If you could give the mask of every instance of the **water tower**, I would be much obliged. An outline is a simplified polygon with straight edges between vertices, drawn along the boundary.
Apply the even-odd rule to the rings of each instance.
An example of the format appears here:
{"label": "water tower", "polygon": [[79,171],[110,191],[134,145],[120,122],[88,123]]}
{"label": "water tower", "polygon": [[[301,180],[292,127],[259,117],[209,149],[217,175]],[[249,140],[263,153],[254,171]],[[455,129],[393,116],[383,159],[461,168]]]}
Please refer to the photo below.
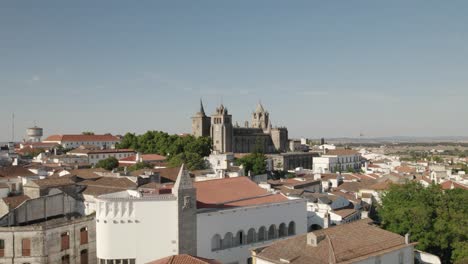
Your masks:
{"label": "water tower", "polygon": [[43,135],[43,128],[42,128],[35,126],[27,129],[27,133],[28,141],[33,142],[40,142]]}

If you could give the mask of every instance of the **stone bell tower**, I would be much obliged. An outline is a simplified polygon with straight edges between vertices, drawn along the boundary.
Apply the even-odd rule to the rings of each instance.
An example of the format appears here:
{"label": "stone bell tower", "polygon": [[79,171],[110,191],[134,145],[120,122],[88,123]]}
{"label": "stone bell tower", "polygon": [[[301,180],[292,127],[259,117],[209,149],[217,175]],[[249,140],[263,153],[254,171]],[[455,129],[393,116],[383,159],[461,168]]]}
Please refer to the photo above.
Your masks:
{"label": "stone bell tower", "polygon": [[252,113],[252,127],[255,128],[261,128],[265,130],[267,129],[270,122],[269,119],[269,115],[268,111],[265,111],[261,103],[258,103],[255,112]]}
{"label": "stone bell tower", "polygon": [[177,179],[172,190],[173,194],[177,197],[178,208],[177,212],[178,230],[178,254],[189,254],[195,256],[197,255],[197,210],[196,205],[197,201],[196,196],[196,190],[187,170],[185,170],[184,165],[182,165],[179,172]]}
{"label": "stone bell tower", "polygon": [[216,113],[212,115],[211,120],[211,136],[213,144],[213,150],[223,153],[234,151],[232,146],[233,142],[233,133],[232,116],[228,114],[228,109],[221,104],[216,110]]}
{"label": "stone bell tower", "polygon": [[200,101],[200,108],[198,112],[192,117],[192,135],[196,137],[206,137],[210,136],[210,134],[211,118],[205,114],[204,108],[203,105],[201,98]]}

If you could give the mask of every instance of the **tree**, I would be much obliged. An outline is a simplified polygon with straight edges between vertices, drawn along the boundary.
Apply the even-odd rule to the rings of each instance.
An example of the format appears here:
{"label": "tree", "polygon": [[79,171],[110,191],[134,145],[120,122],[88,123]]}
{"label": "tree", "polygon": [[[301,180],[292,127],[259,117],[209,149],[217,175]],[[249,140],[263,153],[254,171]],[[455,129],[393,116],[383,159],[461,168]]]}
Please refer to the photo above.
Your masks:
{"label": "tree", "polygon": [[112,170],[118,167],[119,165],[119,161],[114,157],[109,157],[109,158],[102,160],[101,160],[97,163],[95,167],[98,168],[103,168],[107,170]]}
{"label": "tree", "polygon": [[147,168],[153,168],[154,166],[146,162],[137,162],[136,164],[132,165],[127,168],[129,172],[130,171],[134,171]]}
{"label": "tree", "polygon": [[417,248],[431,253],[441,257],[442,263],[462,263],[466,256],[466,244],[468,233],[468,191],[460,189],[447,190],[445,191],[441,189],[440,185],[431,185],[425,189],[420,183],[411,182],[403,185],[394,185],[382,196],[382,203],[377,212],[383,228],[402,235],[410,232],[411,240],[418,242]]}
{"label": "tree", "polygon": [[236,162],[238,165],[242,164],[246,172],[250,171],[252,175],[257,175],[266,173],[266,157],[264,154],[260,153],[251,153],[241,158],[236,160]]}
{"label": "tree", "polygon": [[84,135],[94,135],[94,132],[89,131],[85,131],[81,133]]}
{"label": "tree", "polygon": [[203,158],[207,156],[211,153],[211,139],[208,137],[199,137],[197,138],[191,135],[187,136],[170,135],[167,133],[160,131],[148,131],[141,135],[137,135],[130,133],[125,134],[121,141],[117,146],[117,148],[130,148],[146,154],[157,154],[166,156],[170,165],[173,166],[179,166],[183,163],[186,163],[187,168],[192,170],[197,169],[203,169],[205,166],[205,162]]}

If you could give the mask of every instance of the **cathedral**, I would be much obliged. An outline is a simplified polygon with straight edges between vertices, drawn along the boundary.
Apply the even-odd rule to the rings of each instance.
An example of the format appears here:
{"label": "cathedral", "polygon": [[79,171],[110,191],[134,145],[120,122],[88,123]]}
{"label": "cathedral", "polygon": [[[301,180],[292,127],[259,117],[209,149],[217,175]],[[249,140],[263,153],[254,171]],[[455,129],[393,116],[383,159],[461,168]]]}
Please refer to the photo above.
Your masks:
{"label": "cathedral", "polygon": [[232,115],[228,114],[228,109],[221,104],[210,117],[205,114],[203,104],[200,100],[200,110],[192,118],[192,134],[197,137],[204,136],[210,136],[213,144],[213,150],[222,153],[232,152],[237,153],[250,153],[256,151],[261,151],[264,153],[269,153],[286,152],[288,148],[288,130],[284,127],[272,127],[268,111],[265,111],[260,102],[256,109],[252,114],[251,126],[246,120],[244,127],[232,123]]}

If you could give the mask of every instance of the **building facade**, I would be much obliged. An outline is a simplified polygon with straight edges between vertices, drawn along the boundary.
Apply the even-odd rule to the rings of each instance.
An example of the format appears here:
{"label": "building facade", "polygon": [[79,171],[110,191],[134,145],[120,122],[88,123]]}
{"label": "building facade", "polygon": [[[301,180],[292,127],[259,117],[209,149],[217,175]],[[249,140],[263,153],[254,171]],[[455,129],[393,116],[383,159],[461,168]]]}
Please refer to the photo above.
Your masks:
{"label": "building facade", "polygon": [[78,264],[96,264],[95,216],[87,216],[74,219],[61,218],[38,223],[33,225],[6,227],[0,227],[0,263],[18,264],[31,263],[45,264],[47,263]]}
{"label": "building facade", "polygon": [[88,135],[84,134],[72,135],[52,135],[48,137],[41,142],[46,143],[56,143],[62,145],[63,148],[68,149],[72,148],[76,148],[82,145],[90,145],[101,148],[113,148],[120,142],[119,138],[110,134],[98,135]]}
{"label": "building facade", "polygon": [[348,149],[337,149],[333,150],[327,150],[319,157],[313,157],[313,168],[314,172],[319,173],[330,173],[350,171],[355,171],[359,172],[361,170],[361,166],[363,162],[362,157],[360,153],[356,151]]}
{"label": "building facade", "polygon": [[272,127],[268,111],[264,110],[263,106],[259,103],[256,109],[252,114],[251,127],[246,121],[243,128],[237,124],[233,125],[232,117],[229,113],[227,108],[222,105],[219,106],[211,117],[206,116],[202,103],[199,110],[192,118],[192,134],[197,137],[202,136],[211,136],[213,144],[213,150],[223,153],[229,152],[240,153],[248,153],[256,151],[261,151],[265,153],[269,153],[284,152],[288,151],[289,146],[288,137],[288,130],[284,127]]}
{"label": "building facade", "polygon": [[307,230],[306,201],[302,199],[290,200],[280,194],[271,194],[259,187],[247,177],[240,177],[193,182],[188,173],[182,167],[171,193],[160,194],[131,191],[102,195],[97,198],[96,226],[97,238],[97,257],[101,263],[146,263],[152,260],[178,254],[188,254],[218,260],[224,263],[247,263],[250,257],[250,248],[267,244],[297,234],[304,234]]}

